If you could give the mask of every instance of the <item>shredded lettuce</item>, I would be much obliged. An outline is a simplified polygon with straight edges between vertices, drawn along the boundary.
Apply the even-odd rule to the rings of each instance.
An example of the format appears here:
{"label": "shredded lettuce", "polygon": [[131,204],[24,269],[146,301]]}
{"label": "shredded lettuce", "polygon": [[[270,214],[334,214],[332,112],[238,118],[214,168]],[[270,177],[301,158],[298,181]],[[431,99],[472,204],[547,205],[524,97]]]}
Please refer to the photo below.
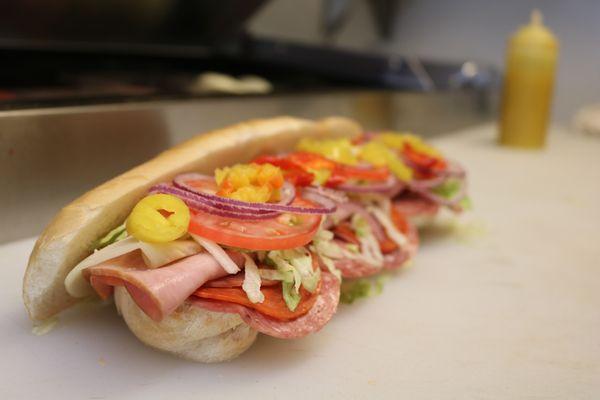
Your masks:
{"label": "shredded lettuce", "polygon": [[111,231],[103,237],[93,243],[90,250],[99,250],[109,245],[121,240],[125,239],[127,236],[125,222]]}
{"label": "shredded lettuce", "polygon": [[302,285],[305,289],[312,293],[315,291],[320,279],[320,269],[313,269],[313,261],[312,256],[306,248],[302,247],[297,249],[285,250],[282,251],[284,256],[295,268],[299,273],[301,277]]}
{"label": "shredded lettuce", "polygon": [[384,228],[388,237],[396,243],[400,248],[404,248],[408,244],[408,240],[404,234],[399,231],[391,220],[388,214],[374,206],[370,206],[367,208],[370,213],[374,215]]}
{"label": "shredded lettuce", "polygon": [[300,292],[295,289],[293,283],[283,281],[282,284],[282,289],[284,300],[287,306],[290,311],[294,311],[297,307],[301,299]]}
{"label": "shredded lettuce", "polygon": [[456,179],[448,179],[439,185],[431,189],[432,192],[444,198],[449,199],[453,197],[460,191],[461,187],[461,181]]}
{"label": "shredded lettuce", "polygon": [[343,258],[342,249],[333,242],[332,240],[334,236],[332,232],[327,230],[319,230],[313,239],[310,250],[317,254],[320,259],[327,268],[329,272],[341,280],[341,273],[335,266],[333,259]]}
{"label": "shredded lettuce", "polygon": [[327,230],[319,230],[313,239],[310,250],[317,254],[323,263],[333,275],[341,279],[341,273],[335,266],[334,261],[341,259],[351,259],[355,260],[379,267],[383,266],[383,257],[378,242],[372,234],[369,225],[362,217],[358,216],[355,220],[357,227],[360,231],[359,238],[361,245],[360,247],[354,244],[347,244],[343,246],[338,245],[333,239],[334,236],[332,232]]}
{"label": "shredded lettuce", "polygon": [[292,277],[283,281],[294,285],[294,289],[298,292],[302,281],[302,279],[300,274],[289,261],[282,257],[282,251],[278,250],[268,252],[268,257],[275,265],[278,271],[285,275],[283,276]]}
{"label": "shredded lettuce", "polygon": [[472,200],[471,200],[469,196],[465,196],[459,203],[460,207],[464,210],[472,210],[473,208]]}
{"label": "shredded lettuce", "polygon": [[[460,180],[456,179],[449,179],[441,184],[431,189],[433,193],[434,193],[446,199],[450,199],[455,197],[461,189],[464,182]],[[472,210],[472,203],[471,199],[467,195],[460,200],[458,204],[463,210]]]}
{"label": "shredded lettuce", "polygon": [[280,272],[287,273],[292,272],[294,282],[294,286],[298,291],[301,285],[310,292],[314,292],[320,278],[320,271],[317,269],[313,269],[313,262],[311,253],[304,247],[277,251],[270,251],[268,256],[275,264]]}
{"label": "shredded lettuce", "polygon": [[243,283],[242,288],[246,293],[249,300],[253,303],[262,303],[264,300],[264,294],[260,291],[261,283],[261,277],[259,273],[258,268],[256,264],[252,258],[248,254],[243,254],[245,261],[245,275]]}
{"label": "shredded lettuce", "polygon": [[381,294],[385,284],[390,278],[388,274],[383,274],[376,277],[368,278],[363,278],[351,281],[347,281],[342,284],[340,295],[340,302],[347,304],[351,304],[358,299],[370,297]]}
{"label": "shredded lettuce", "polygon": [[369,280],[365,279],[358,279],[358,280],[346,283],[343,284],[340,294],[340,302],[347,304],[351,304],[358,299],[367,297],[371,296],[371,284]]}
{"label": "shredded lettuce", "polygon": [[289,274],[284,274],[278,270],[262,268],[257,270],[259,274],[262,279],[273,280],[293,282],[293,275]]}
{"label": "shredded lettuce", "polygon": [[293,249],[268,251],[267,257],[275,266],[282,279],[282,287],[284,298],[289,309],[293,311],[297,305],[296,299],[299,302],[299,291],[301,286],[310,292],[315,292],[320,278],[320,269],[313,269],[313,262],[311,253],[303,247]]}
{"label": "shredded lettuce", "polygon": [[382,267],[384,260],[378,241],[374,236],[367,221],[359,214],[354,214],[351,221],[352,226],[359,239],[362,253],[360,254],[362,261],[378,267]]}
{"label": "shredded lettuce", "polygon": [[358,214],[354,214],[351,221],[352,226],[355,232],[359,238],[364,237],[371,235],[371,230],[369,225],[365,218]]}
{"label": "shredded lettuce", "polygon": [[360,249],[359,246],[353,243],[350,243],[346,245],[346,249],[351,253],[358,254],[360,253]]}

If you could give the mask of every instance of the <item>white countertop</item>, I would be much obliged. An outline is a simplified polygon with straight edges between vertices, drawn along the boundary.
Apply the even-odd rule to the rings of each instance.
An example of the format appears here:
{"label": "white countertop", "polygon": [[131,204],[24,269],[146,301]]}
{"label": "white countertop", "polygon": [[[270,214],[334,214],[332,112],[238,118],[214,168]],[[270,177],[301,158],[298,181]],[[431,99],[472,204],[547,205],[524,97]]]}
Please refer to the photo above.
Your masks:
{"label": "white countertop", "polygon": [[485,126],[436,140],[438,146],[468,167],[475,209],[456,232],[430,231],[424,236],[421,251],[413,265],[388,282],[382,295],[340,308],[335,318],[322,332],[298,341],[283,341],[262,336],[248,352],[232,362],[218,365],[195,364],[150,350],[136,340],[111,306],[93,307],[63,315],[54,330],[44,336],[33,336],[20,296],[22,275],[33,239],[0,246],[0,399],[175,399],[294,398],[363,399],[369,398],[446,399],[504,399],[509,398],[546,399],[600,399],[600,140],[555,131],[545,152],[506,150],[493,145],[493,127]]}

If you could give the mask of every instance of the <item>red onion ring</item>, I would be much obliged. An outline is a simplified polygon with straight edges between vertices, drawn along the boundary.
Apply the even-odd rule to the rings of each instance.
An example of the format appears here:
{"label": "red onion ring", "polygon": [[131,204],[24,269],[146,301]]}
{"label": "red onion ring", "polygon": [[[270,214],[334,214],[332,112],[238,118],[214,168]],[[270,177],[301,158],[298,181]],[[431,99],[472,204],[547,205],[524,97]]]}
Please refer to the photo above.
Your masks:
{"label": "red onion ring", "polygon": [[401,186],[403,189],[404,184],[398,180],[391,174],[386,181],[382,182],[377,182],[363,185],[355,184],[343,184],[336,186],[336,189],[346,192],[355,193],[380,193],[384,194],[392,192],[398,190]]}
{"label": "red onion ring", "polygon": [[458,163],[456,161],[448,160],[448,166],[445,172],[446,175],[449,176],[460,178],[465,178],[466,176],[466,172],[462,166]]}
{"label": "red onion ring", "polygon": [[239,212],[229,210],[213,206],[206,202],[206,199],[191,192],[166,184],[160,184],[150,188],[150,193],[158,193],[171,194],[177,196],[187,204],[192,209],[223,217],[248,220],[269,219],[277,217],[281,213],[277,212],[258,212],[255,210]]}
{"label": "red onion ring", "polygon": [[221,216],[242,219],[267,219],[277,217],[280,213],[309,214],[330,214],[336,210],[336,203],[326,197],[313,195],[305,197],[316,203],[315,207],[294,206],[290,204],[295,197],[295,188],[287,182],[284,183],[282,199],[281,203],[253,203],[227,198],[204,192],[184,182],[188,180],[212,180],[212,177],[198,174],[184,174],[175,178],[174,185],[161,184],[151,188],[151,192],[156,192],[173,194],[181,198],[191,207],[198,210]]}
{"label": "red onion ring", "polygon": [[413,180],[409,182],[408,187],[411,189],[416,191],[421,190],[426,190],[440,185],[449,177],[445,174],[443,174],[429,179],[419,180]]}
{"label": "red onion ring", "polygon": [[316,194],[327,198],[337,203],[344,203],[349,201],[348,197],[344,192],[333,189],[320,186],[308,186],[303,189],[303,193],[311,192]]}
{"label": "red onion ring", "polygon": [[273,211],[288,212],[285,208],[279,208],[282,206],[286,206],[292,203],[296,195],[295,188],[289,182],[285,182],[280,190],[281,196],[281,200],[277,203],[253,203],[219,196],[212,193],[208,193],[188,184],[187,181],[204,180],[214,182],[214,178],[209,176],[196,173],[188,173],[177,175],[173,181],[173,185],[180,188],[205,198],[213,204],[224,205],[225,208],[235,210],[236,208],[251,209],[255,209],[263,211]]}

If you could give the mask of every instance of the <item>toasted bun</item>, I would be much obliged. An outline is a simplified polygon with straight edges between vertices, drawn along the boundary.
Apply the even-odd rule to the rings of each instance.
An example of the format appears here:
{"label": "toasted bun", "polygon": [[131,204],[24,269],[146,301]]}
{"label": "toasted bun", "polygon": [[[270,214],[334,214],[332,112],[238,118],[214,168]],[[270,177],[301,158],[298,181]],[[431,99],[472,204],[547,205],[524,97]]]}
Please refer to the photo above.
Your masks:
{"label": "toasted bun", "polygon": [[[30,257],[23,284],[23,298],[30,317],[34,321],[43,320],[67,308],[78,301],[67,293],[64,286],[65,277],[76,264],[89,255],[91,244],[125,219],[137,201],[143,197],[151,186],[159,182],[168,181],[181,172],[195,171],[212,174],[214,168],[239,162],[246,162],[259,154],[290,150],[298,140],[304,137],[350,137],[360,134],[361,127],[349,119],[335,117],[316,122],[288,117],[280,117],[271,119],[251,121],[197,136],[160,154],[155,158],[93,189],[62,209],[38,239]],[[135,313],[122,304],[124,317],[131,329],[147,344],[197,360],[215,360],[231,358],[236,350],[243,351],[254,339],[256,333],[240,324],[205,338],[192,336],[197,339],[184,346],[180,343],[166,345],[161,336],[145,332],[148,325],[142,319],[134,317]],[[191,319],[212,325],[214,320],[199,311],[193,311]],[[190,331],[184,329],[190,322],[172,328],[181,334],[188,335]],[[169,324],[160,323],[157,330],[168,329]],[[226,316],[223,321],[229,321],[230,316]]]}
{"label": "toasted bun", "polygon": [[137,305],[124,287],[116,287],[115,292],[115,304],[131,331],[144,343],[155,348],[193,361],[210,363],[226,361],[234,358],[249,348],[256,339],[257,332],[244,323],[237,314],[230,314],[207,311],[190,305],[186,303],[169,316],[158,323],[149,318]]}

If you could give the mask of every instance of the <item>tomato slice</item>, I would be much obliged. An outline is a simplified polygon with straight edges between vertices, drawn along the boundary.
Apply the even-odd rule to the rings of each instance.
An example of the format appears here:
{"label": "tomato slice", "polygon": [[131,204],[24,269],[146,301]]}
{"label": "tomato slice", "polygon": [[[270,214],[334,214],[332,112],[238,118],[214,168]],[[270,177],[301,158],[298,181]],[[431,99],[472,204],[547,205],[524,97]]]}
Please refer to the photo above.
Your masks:
{"label": "tomato slice", "polygon": [[[244,220],[222,217],[191,209],[192,215],[188,231],[192,233],[220,244],[252,250],[271,250],[288,249],[302,246],[310,242],[315,234],[321,222],[322,216],[318,215],[294,214],[282,214],[275,218],[264,220]],[[297,206],[310,207],[314,205],[303,198],[296,198],[292,204]]]}

